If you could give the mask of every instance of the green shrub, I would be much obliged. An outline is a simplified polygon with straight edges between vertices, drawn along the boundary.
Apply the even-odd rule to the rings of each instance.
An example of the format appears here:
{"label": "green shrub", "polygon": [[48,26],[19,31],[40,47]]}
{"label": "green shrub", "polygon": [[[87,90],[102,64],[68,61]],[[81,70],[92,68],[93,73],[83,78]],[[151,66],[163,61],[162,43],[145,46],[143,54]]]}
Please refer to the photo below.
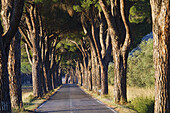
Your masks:
{"label": "green shrub", "polygon": [[140,113],[154,113],[154,99],[153,98],[141,97],[137,97],[135,98],[134,98],[128,106],[132,109]]}
{"label": "green shrub", "polygon": [[27,98],[29,103],[31,103],[34,99],[35,101],[35,98],[32,94],[27,97],[29,98]]}
{"label": "green shrub", "polygon": [[30,74],[32,71],[32,67],[30,63],[28,62],[21,62],[21,72],[26,74]]}
{"label": "green shrub", "polygon": [[19,109],[12,108],[12,113],[26,113],[28,112],[24,111],[24,107],[20,108],[21,109],[17,108]]}
{"label": "green shrub", "polygon": [[110,85],[114,85],[114,64],[112,63],[110,63],[108,67],[108,84]]}
{"label": "green shrub", "polygon": [[[154,73],[153,56],[153,40],[147,40],[149,41],[144,41],[138,46],[142,49],[140,50],[138,50],[133,53],[133,56],[129,56],[128,59],[127,77],[127,84],[128,86],[137,87],[154,87]],[[114,63],[110,63],[108,69],[108,84],[110,85],[114,85]]]}
{"label": "green shrub", "polygon": [[134,54],[133,52],[133,56],[129,56],[128,60],[127,77],[127,82],[128,86],[143,87],[153,87],[154,85],[154,74],[153,57],[153,41],[151,40],[147,40],[149,41],[144,41],[139,45],[141,49],[141,50],[134,51],[136,52]]}

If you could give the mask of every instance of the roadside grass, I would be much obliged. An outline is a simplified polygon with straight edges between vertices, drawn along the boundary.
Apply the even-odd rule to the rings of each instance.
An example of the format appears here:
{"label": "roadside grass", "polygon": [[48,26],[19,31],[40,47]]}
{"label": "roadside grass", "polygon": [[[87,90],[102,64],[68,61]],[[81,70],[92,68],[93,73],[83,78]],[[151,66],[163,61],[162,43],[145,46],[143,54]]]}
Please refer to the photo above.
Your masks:
{"label": "roadside grass", "polygon": [[91,91],[89,91],[86,89],[82,87],[81,87],[85,92],[89,94],[93,97],[99,100],[108,106],[114,109],[120,113],[153,113],[154,103],[154,90],[150,88],[141,88],[131,87],[127,87],[127,95],[128,103],[123,105],[119,105],[114,103],[113,101],[113,97],[114,93],[113,90],[113,86],[110,86],[109,84],[109,90],[108,95],[101,96]]}
{"label": "roadside grass", "polygon": [[128,87],[127,90],[127,94],[128,102],[127,106],[132,109],[133,109],[139,113],[154,113],[154,95],[155,93],[153,88],[140,88],[132,87]]}
{"label": "roadside grass", "polygon": [[22,96],[23,104],[24,108],[19,111],[14,109],[13,108],[13,112],[11,113],[33,113],[35,109],[39,106],[44,102],[49,99],[49,97],[56,93],[57,90],[60,89],[61,86],[58,87],[52,91],[49,92],[41,98],[37,98],[33,96],[33,94],[32,89],[28,88],[27,88],[23,90],[22,91]]}
{"label": "roadside grass", "polygon": [[137,97],[132,100],[131,103],[128,104],[128,106],[129,108],[133,109],[139,113],[154,113],[154,98],[148,97],[144,97],[140,96],[142,97]]}
{"label": "roadside grass", "polygon": [[127,87],[127,95],[128,101],[130,101],[137,97],[145,97],[154,98],[154,93],[155,95],[154,88],[153,89],[151,88],[143,88],[131,87]]}

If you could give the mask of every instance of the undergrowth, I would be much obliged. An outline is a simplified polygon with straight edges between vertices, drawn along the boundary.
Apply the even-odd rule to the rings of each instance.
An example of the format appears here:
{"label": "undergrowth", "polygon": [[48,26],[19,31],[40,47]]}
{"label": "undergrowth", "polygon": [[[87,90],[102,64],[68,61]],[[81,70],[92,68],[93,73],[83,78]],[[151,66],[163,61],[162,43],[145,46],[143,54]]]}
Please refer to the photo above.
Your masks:
{"label": "undergrowth", "polygon": [[139,113],[154,113],[154,99],[150,97],[137,97],[133,99],[128,105],[128,107],[138,112]]}

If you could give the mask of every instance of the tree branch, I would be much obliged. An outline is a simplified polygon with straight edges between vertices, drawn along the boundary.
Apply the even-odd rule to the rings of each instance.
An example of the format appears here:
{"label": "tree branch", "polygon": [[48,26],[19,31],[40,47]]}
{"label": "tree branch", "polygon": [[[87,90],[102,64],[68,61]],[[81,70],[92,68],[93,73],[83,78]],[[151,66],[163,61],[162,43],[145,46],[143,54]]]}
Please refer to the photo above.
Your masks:
{"label": "tree branch", "polygon": [[77,42],[74,41],[69,39],[70,42],[75,44],[79,50],[82,54],[84,56],[85,56],[83,51],[79,46],[77,43]]}
{"label": "tree branch", "polygon": [[131,40],[130,29],[125,16],[125,10],[124,5],[125,7],[124,2],[124,0],[120,0],[120,10],[122,18],[126,31],[126,35],[124,43],[122,49],[122,51],[127,51],[127,50],[130,46]]}
{"label": "tree branch", "polygon": [[28,59],[31,65],[32,65],[32,58],[28,49],[28,46],[25,42],[25,48],[27,53]]}
{"label": "tree branch", "polygon": [[22,28],[23,27],[19,27],[19,30],[21,34],[24,38],[30,49],[32,49],[32,44],[27,35]]}
{"label": "tree branch", "polygon": [[24,0],[14,0],[14,6],[11,18],[10,25],[10,26],[8,30],[4,35],[3,33],[3,42],[7,45],[5,46],[9,46],[12,39],[16,33],[16,32],[18,29],[19,24],[21,19],[22,13],[23,12]]}

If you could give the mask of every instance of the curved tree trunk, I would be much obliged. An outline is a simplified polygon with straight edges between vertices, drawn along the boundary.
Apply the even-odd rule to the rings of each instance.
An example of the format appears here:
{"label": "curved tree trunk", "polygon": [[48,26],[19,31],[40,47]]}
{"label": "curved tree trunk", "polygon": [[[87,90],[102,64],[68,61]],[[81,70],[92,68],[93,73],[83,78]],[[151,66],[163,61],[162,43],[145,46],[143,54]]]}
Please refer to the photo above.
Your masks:
{"label": "curved tree trunk", "polygon": [[[12,107],[18,109],[22,107],[22,98],[21,87],[20,66],[20,60],[21,56],[20,49],[20,39],[21,37],[19,32],[17,31],[16,35],[15,35],[10,44],[9,51],[8,64],[9,80],[11,103]],[[9,27],[10,27],[10,20],[12,12],[13,4],[12,2],[8,1],[2,1],[3,8],[2,19],[3,19],[4,31],[7,32]],[[10,14],[7,13],[9,12]]]}
{"label": "curved tree trunk", "polygon": [[[101,52],[100,52],[98,44],[96,37],[95,30],[94,19],[95,18],[91,17],[92,22],[91,20],[92,34],[92,36],[94,43],[97,53],[98,58],[97,56],[100,66],[101,72],[101,93],[102,95],[107,94],[108,94],[108,82],[107,75],[106,71],[107,73],[106,67],[104,63],[104,60],[102,58]],[[98,83],[100,80],[100,76],[98,76],[97,79]],[[100,75],[100,74],[96,74],[99,75]],[[99,86],[99,83],[98,84]]]}
{"label": "curved tree trunk", "polygon": [[[114,4],[113,6],[113,0],[110,0],[112,4],[111,3],[111,7],[112,5],[110,13],[109,12],[107,9],[106,5],[104,4],[103,0],[99,0],[99,3],[105,16],[108,26],[111,38],[112,45],[112,49],[114,64],[114,77],[115,75],[114,84],[114,101],[117,103],[123,103],[127,102],[126,89],[126,76],[127,62],[127,58],[130,47],[131,41],[130,31],[126,16],[125,15],[125,10],[124,5],[125,7],[124,1],[126,0],[114,1],[115,6]],[[126,33],[126,35],[123,34]],[[117,27],[118,26],[120,27]]]}
{"label": "curved tree trunk", "polygon": [[170,18],[169,1],[170,0],[150,0],[151,8],[152,12],[153,34],[153,56],[154,60],[155,76],[156,79],[155,84],[155,105],[154,112],[157,113],[169,113],[170,111],[170,32],[170,21],[169,23]]}
{"label": "curved tree trunk", "polygon": [[[22,0],[17,0],[11,1],[5,0],[1,0],[1,16],[3,24],[3,26],[2,28],[1,21],[0,24],[0,31],[1,35],[4,34],[2,35],[4,36],[0,36],[0,112],[3,113],[11,113],[11,106],[9,92],[9,82],[7,66],[8,58],[9,49],[10,43],[17,31],[18,27],[21,17],[23,9],[24,1]],[[4,30],[5,32],[3,34],[3,28],[4,26]]]}
{"label": "curved tree trunk", "polygon": [[[24,1],[22,0],[15,0],[11,1],[5,0],[1,0],[1,16],[3,24],[3,26],[2,28],[1,21],[0,24],[0,31],[1,35],[4,34],[2,35],[4,36],[0,36],[0,112],[3,113],[11,113],[11,106],[9,92],[9,82],[7,66],[8,59],[9,47],[10,43],[17,31],[18,27],[21,17],[23,9]],[[4,26],[4,30],[5,32],[3,34],[3,28]]]}

